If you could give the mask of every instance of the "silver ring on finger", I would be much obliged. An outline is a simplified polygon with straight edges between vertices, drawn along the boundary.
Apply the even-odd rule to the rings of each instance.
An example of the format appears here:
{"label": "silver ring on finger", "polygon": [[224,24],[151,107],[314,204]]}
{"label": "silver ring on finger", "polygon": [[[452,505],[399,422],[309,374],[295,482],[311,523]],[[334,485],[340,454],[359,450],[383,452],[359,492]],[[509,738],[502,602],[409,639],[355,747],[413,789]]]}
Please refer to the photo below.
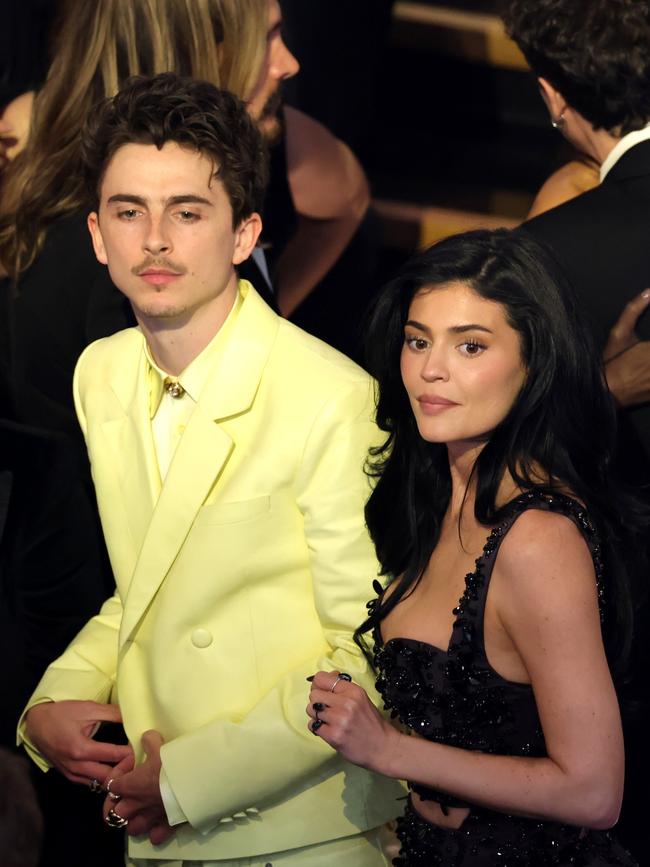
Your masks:
{"label": "silver ring on finger", "polygon": [[115,793],[111,791],[111,784],[115,781],[112,777],[105,785],[105,790],[109,798],[116,802],[120,801],[122,796]]}
{"label": "silver ring on finger", "polygon": [[90,791],[95,794],[103,793],[104,789],[102,785],[98,779],[95,778],[90,781],[89,786]]}
{"label": "silver ring on finger", "polygon": [[117,829],[125,828],[128,824],[128,819],[117,814],[114,809],[111,808],[108,812],[104,820],[107,825],[112,828]]}
{"label": "silver ring on finger", "polygon": [[330,690],[333,693],[337,684],[341,681],[350,682],[352,681],[352,677],[348,674],[344,672],[340,672],[337,676]]}

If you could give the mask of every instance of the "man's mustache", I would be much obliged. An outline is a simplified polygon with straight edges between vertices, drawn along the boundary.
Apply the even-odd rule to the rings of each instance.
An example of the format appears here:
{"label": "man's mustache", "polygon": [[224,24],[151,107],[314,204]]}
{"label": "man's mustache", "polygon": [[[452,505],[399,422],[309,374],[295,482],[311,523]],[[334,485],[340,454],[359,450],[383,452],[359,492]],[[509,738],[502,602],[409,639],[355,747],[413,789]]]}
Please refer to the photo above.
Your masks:
{"label": "man's mustache", "polygon": [[132,268],[131,271],[134,275],[138,276],[146,271],[151,269],[168,271],[178,275],[185,274],[187,269],[182,265],[175,263],[171,260],[164,257],[148,257],[140,263]]}

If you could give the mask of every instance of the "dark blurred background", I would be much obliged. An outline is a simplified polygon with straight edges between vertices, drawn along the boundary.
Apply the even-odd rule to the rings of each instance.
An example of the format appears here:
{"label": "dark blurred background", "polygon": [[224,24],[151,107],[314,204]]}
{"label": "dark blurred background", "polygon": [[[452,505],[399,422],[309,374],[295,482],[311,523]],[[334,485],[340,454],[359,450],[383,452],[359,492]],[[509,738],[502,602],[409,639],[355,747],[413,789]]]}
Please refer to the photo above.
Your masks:
{"label": "dark blurred background", "polygon": [[497,13],[497,0],[460,0],[404,2],[385,0],[283,0],[287,40],[302,65],[301,73],[287,85],[287,100],[318,118],[355,149],[369,176],[381,223],[385,258],[399,260],[400,254],[454,231],[476,225],[511,224],[525,217],[535,191],[567,155],[561,138],[550,127],[547,113],[521,55],[504,34]]}

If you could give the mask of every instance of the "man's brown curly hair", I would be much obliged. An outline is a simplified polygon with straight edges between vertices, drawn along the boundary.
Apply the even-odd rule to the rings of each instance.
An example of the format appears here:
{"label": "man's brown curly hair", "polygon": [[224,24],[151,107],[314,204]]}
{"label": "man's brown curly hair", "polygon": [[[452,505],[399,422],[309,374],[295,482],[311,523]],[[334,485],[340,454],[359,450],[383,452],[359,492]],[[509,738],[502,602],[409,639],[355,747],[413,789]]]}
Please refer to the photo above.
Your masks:
{"label": "man's brown curly hair", "polygon": [[173,142],[197,151],[212,159],[216,176],[223,183],[232,207],[234,228],[252,213],[261,210],[268,177],[268,155],[263,137],[250,117],[243,102],[229,92],[220,90],[210,83],[170,73],[162,73],[154,76],[133,76],[113,98],[104,100],[91,114],[82,133],[82,165],[87,191],[94,208],[98,207],[102,180],[109,162],[119,148],[130,143],[155,145],[160,150],[166,142]]}
{"label": "man's brown curly hair", "polygon": [[502,16],[509,34],[519,46],[535,74],[546,79],[561,93],[568,103],[595,127],[622,134],[643,128],[650,120],[650,0],[502,0]]}

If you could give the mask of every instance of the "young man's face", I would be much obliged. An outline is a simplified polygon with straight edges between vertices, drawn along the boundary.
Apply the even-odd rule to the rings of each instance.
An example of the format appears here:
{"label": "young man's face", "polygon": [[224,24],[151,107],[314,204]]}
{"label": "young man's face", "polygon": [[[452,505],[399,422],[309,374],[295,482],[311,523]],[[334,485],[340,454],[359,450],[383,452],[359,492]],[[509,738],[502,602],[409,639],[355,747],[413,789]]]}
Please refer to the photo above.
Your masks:
{"label": "young man's face", "polygon": [[280,90],[281,82],[294,76],[300,68],[297,60],[284,43],[281,30],[282,19],[280,7],[277,0],[269,0],[267,39],[265,56],[258,80],[247,100],[248,110],[263,134],[269,141],[276,138],[280,130],[278,115],[281,105]]}
{"label": "young man's face", "polygon": [[101,183],[99,212],[90,214],[88,222],[97,258],[108,266],[112,280],[130,300],[139,321],[166,323],[175,327],[186,325],[196,316],[220,316],[234,301],[237,282],[234,266],[247,258],[256,240],[259,219],[256,215],[233,230],[231,204],[222,183],[214,177],[215,169],[210,159],[196,151],[168,141],[160,151],[152,144],[127,144],[118,149],[108,165]]}

